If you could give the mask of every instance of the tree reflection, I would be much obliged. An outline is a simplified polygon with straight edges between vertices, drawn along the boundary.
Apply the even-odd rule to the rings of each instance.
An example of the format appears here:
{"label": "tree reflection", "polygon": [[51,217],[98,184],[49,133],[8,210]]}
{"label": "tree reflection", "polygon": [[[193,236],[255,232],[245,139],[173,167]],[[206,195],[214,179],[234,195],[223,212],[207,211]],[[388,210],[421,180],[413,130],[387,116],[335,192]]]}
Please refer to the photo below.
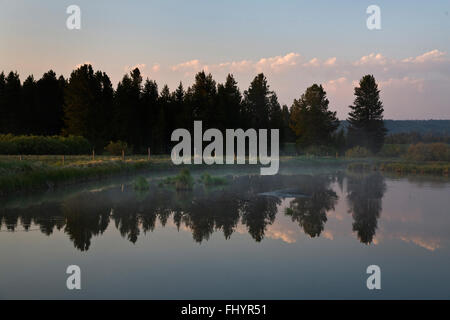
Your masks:
{"label": "tree reflection", "polygon": [[90,248],[91,240],[93,236],[102,234],[107,229],[109,222],[109,217],[110,209],[102,198],[92,193],[84,193],[77,197],[68,199],[61,204],[61,213],[64,217],[66,222],[64,232],[68,234],[70,239],[73,241],[75,247],[81,251],[86,251]]}
{"label": "tree reflection", "polygon": [[351,174],[348,178],[348,193],[347,197],[349,205],[349,210],[354,220],[353,225],[353,231],[357,232],[358,239],[363,243],[368,244],[372,243],[374,237],[376,232],[378,220],[382,209],[382,199],[386,190],[384,178],[380,173],[373,173],[369,175],[359,175]]}
{"label": "tree reflection", "polygon": [[[82,192],[58,202],[45,202],[26,208],[0,208],[0,223],[10,231],[14,231],[21,225],[25,231],[36,225],[43,234],[50,235],[56,229],[61,230],[68,235],[76,248],[82,252],[90,249],[93,237],[103,234],[111,222],[119,232],[122,237],[133,243],[137,242],[142,235],[155,230],[158,225],[191,231],[194,242],[208,241],[214,232],[221,232],[225,239],[229,239],[241,224],[254,240],[258,242],[263,240],[269,226],[274,223],[279,206],[282,202],[284,189],[289,197],[295,196],[285,213],[311,237],[320,236],[327,221],[327,211],[333,210],[338,198],[336,194],[331,188],[331,183],[342,184],[342,175],[303,175],[269,176],[249,175],[230,178],[227,186],[215,188],[207,188],[197,184],[193,191],[178,192],[172,189],[159,187],[156,180],[147,193],[137,193],[130,187],[117,187],[91,192]],[[364,242],[371,242],[381,207],[381,200],[384,190],[384,184],[381,176],[372,176],[364,179],[353,177],[348,180],[348,199],[355,222],[353,227],[358,233],[358,237]]]}
{"label": "tree reflection", "polygon": [[327,211],[333,210],[338,199],[337,193],[330,189],[330,183],[333,178],[325,176],[319,176],[312,179],[303,179],[299,188],[305,196],[295,198],[290,204],[289,208],[286,209],[286,215],[291,217],[292,221],[297,222],[304,231],[307,234],[311,237],[319,237],[327,220]]}

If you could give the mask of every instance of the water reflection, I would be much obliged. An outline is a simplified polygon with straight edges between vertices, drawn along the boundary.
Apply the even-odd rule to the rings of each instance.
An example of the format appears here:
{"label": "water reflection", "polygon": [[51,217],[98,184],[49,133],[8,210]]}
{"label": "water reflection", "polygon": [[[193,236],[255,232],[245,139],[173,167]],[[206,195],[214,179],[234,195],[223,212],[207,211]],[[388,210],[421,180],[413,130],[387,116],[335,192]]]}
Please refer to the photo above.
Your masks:
{"label": "water reflection", "polygon": [[382,199],[386,190],[386,185],[383,176],[379,173],[375,173],[365,176],[350,174],[348,177],[348,192],[347,199],[349,203],[350,212],[352,215],[354,221],[352,226],[354,231],[356,232],[359,240],[363,243],[368,244],[372,243],[377,227],[379,217],[382,210]]}
{"label": "water reflection", "polygon": [[[194,241],[199,243],[208,240],[214,232],[221,232],[227,240],[241,225],[256,242],[261,242],[278,215],[284,215],[300,226],[300,230],[312,238],[319,237],[324,230],[328,214],[334,211],[340,196],[332,188],[333,183],[343,190],[344,175],[337,173],[322,175],[291,175],[265,176],[253,175],[234,177],[229,177],[229,182],[225,187],[209,189],[198,185],[192,192],[179,192],[169,189],[159,188],[156,181],[152,181],[149,192],[137,193],[130,187],[118,187],[92,192],[83,192],[59,202],[46,202],[23,208],[0,208],[0,227],[10,231],[38,229],[46,235],[50,235],[56,230],[62,230],[70,239],[78,250],[83,251],[90,249],[92,237],[102,235],[112,223],[123,237],[135,244],[143,234],[154,231],[158,222],[164,227],[170,222],[178,229],[182,228],[191,231]],[[382,200],[386,187],[383,176],[377,173],[365,176],[351,175],[347,177],[347,192],[346,197],[353,220],[353,229],[362,243],[372,243],[382,208]],[[281,202],[286,202],[284,208]]]}
{"label": "water reflection", "polygon": [[324,226],[327,220],[327,211],[334,210],[338,197],[334,191],[330,189],[330,184],[333,179],[330,177],[320,177],[313,180],[315,182],[308,185],[308,192],[309,196],[296,198],[290,203],[290,207],[286,209],[286,215],[290,216],[293,221],[297,222],[304,231],[307,234],[311,237],[318,237],[324,229]]}

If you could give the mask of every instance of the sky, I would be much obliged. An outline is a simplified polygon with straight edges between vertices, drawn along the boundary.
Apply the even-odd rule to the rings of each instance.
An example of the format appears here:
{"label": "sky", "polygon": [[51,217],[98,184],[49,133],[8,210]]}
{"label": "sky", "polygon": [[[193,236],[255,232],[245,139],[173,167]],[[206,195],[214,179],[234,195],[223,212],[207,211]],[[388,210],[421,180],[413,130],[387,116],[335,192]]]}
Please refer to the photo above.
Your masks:
{"label": "sky", "polygon": [[[387,119],[450,119],[450,0],[420,1],[343,0],[337,1],[302,1],[232,0],[224,1],[190,0],[140,1],[90,0],[48,0],[44,1],[0,0],[0,72],[18,71],[22,80],[32,73],[36,79],[51,69],[67,78],[73,69],[84,63],[91,63],[95,69],[106,72],[116,86],[125,73],[138,66],[144,76],[157,81],[161,89],[165,83],[173,90],[181,80],[186,87],[193,82],[195,73],[202,70],[210,72],[218,83],[224,82],[227,74],[232,72],[243,92],[257,73],[264,72],[270,86],[278,95],[280,103],[289,105],[314,83],[322,84],[327,92],[331,110],[337,111],[339,119],[346,118],[353,99],[354,88],[364,74],[373,74],[379,85]],[[365,22],[369,16],[365,11],[369,5],[378,5],[381,11],[381,30],[369,30]],[[78,5],[81,10],[81,30],[68,30],[66,8],[71,5]]]}

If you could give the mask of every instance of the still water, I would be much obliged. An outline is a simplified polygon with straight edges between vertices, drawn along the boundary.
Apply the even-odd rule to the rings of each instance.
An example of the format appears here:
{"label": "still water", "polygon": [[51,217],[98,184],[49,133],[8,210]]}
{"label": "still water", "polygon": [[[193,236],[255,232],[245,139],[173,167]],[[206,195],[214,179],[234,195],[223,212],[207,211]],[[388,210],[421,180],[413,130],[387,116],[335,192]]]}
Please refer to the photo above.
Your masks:
{"label": "still water", "polygon": [[[84,187],[78,190],[51,192],[39,196],[10,199],[0,205],[0,298],[55,298],[70,299],[93,298],[184,299],[330,299],[450,298],[450,181],[442,178],[386,177],[379,173],[357,174],[330,170],[326,172],[307,172],[291,170],[275,176],[262,176],[247,173],[220,172],[229,181],[225,186],[208,188],[198,184],[192,192],[182,192],[157,186],[161,176],[147,176],[151,186],[148,192],[136,192],[131,185],[131,181]],[[81,268],[82,290],[69,291],[66,287],[66,267],[77,264]],[[366,269],[370,264],[381,267],[381,290],[368,290]]]}

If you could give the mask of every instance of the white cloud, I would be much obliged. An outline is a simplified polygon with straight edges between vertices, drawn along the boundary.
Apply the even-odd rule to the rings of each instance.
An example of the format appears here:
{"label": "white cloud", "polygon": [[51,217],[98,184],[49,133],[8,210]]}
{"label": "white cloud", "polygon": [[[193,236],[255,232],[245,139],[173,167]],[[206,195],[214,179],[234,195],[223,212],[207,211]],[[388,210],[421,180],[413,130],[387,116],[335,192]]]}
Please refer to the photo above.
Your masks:
{"label": "white cloud", "polygon": [[326,66],[334,66],[336,63],[337,59],[336,57],[333,57],[328,59],[324,62],[325,67]]}
{"label": "white cloud", "polygon": [[308,61],[309,62],[303,64],[303,66],[308,67],[319,67],[320,65],[319,59],[317,58],[312,58],[312,59]]}
{"label": "white cloud", "polygon": [[331,109],[338,111],[339,118],[346,118],[348,111],[348,105],[354,101],[354,87],[359,86],[359,80],[366,74],[373,74],[378,82],[385,107],[387,118],[412,118],[437,117],[443,118],[450,117],[448,106],[450,102],[450,92],[443,90],[441,94],[435,96],[433,103],[427,110],[422,106],[433,88],[450,86],[450,61],[447,54],[439,50],[435,49],[409,58],[402,57],[398,58],[388,57],[381,53],[371,53],[354,60],[343,60],[339,57],[333,56],[327,58],[313,57],[304,57],[295,52],[252,60],[248,59],[225,61],[207,64],[197,59],[191,60],[174,65],[168,68],[160,68],[159,76],[164,76],[164,71],[169,70],[169,85],[175,86],[183,75],[183,82],[188,86],[194,79],[193,74],[202,70],[212,73],[217,82],[223,81],[227,73],[233,73],[240,86],[241,90],[245,90],[253,77],[259,72],[263,72],[267,75],[270,87],[277,92],[281,103],[291,105],[294,98],[298,98],[304,91],[308,87],[314,83],[322,83],[329,96]]}
{"label": "white cloud", "polygon": [[192,60],[175,65],[171,67],[171,71],[190,71],[197,72],[203,70],[210,72],[214,71],[235,72],[267,72],[271,71],[278,72],[288,68],[296,66],[300,55],[297,53],[292,52],[282,56],[277,56],[265,58],[262,58],[257,61],[246,60],[225,62],[209,65],[203,64],[197,59]]}
{"label": "white cloud", "polygon": [[423,63],[431,61],[431,62],[442,61],[446,55],[447,54],[436,49],[433,50],[425,53],[419,56],[415,57],[405,58],[407,59],[402,60],[402,62],[411,63]]}
{"label": "white cloud", "polygon": [[335,92],[342,88],[340,87],[344,85],[348,86],[349,84],[349,83],[346,77],[340,77],[340,78],[332,80],[330,80],[324,83],[323,86],[326,91],[330,91]]}
{"label": "white cloud", "polygon": [[280,71],[282,68],[287,67],[291,67],[296,65],[299,57],[300,57],[300,54],[292,52],[282,56],[278,56],[260,59],[255,65],[256,69],[261,71],[268,70]]}
{"label": "white cloud", "polygon": [[373,53],[370,54],[362,57],[357,61],[355,62],[354,63],[355,66],[370,65],[384,65],[388,62],[386,58],[382,54],[378,53],[377,54]]}
{"label": "white cloud", "polygon": [[194,60],[187,61],[173,66],[171,68],[172,71],[184,71],[189,70],[200,71],[201,67],[200,61],[198,59],[194,59]]}

